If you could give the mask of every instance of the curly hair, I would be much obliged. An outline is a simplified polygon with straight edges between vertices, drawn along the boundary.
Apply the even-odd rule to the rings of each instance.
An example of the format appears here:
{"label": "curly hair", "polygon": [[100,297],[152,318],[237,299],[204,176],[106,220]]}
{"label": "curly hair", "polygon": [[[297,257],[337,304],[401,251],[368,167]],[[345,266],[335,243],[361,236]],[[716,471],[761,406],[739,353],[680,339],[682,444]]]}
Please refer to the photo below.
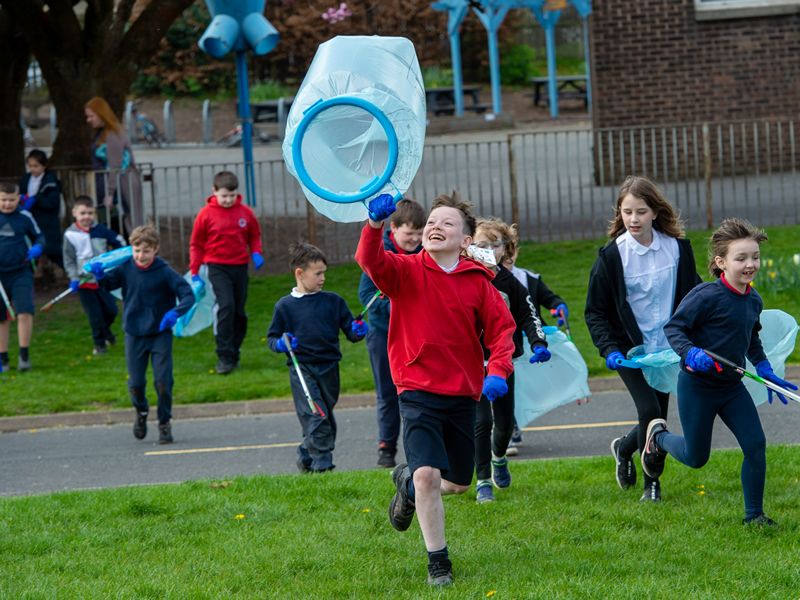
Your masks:
{"label": "curly hair", "polygon": [[502,242],[505,249],[500,263],[505,263],[509,261],[513,261],[516,254],[519,238],[518,232],[516,224],[510,225],[495,217],[478,219],[476,225],[476,234],[480,232],[484,233],[489,240],[493,242]]}

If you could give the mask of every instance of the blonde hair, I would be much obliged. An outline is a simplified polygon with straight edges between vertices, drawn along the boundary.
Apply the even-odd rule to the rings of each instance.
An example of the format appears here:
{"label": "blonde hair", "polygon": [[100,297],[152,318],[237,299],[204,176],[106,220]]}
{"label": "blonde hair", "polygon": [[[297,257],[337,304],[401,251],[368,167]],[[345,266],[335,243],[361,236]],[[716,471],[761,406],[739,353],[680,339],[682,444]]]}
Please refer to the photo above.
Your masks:
{"label": "blonde hair", "polygon": [[653,228],[673,238],[682,238],[684,234],[684,229],[678,213],[666,199],[658,186],[647,177],[631,175],[624,180],[619,189],[615,206],[614,218],[609,222],[608,234],[610,239],[615,239],[626,231],[620,209],[622,201],[629,194],[643,201],[655,214],[652,224]]}
{"label": "blonde hair", "polygon": [[107,101],[101,97],[95,96],[85,103],[85,107],[93,112],[100,118],[104,125],[98,139],[101,143],[105,141],[109,130],[118,133],[123,133],[123,126],[117,118]]}
{"label": "blonde hair", "polygon": [[510,225],[495,217],[478,219],[476,225],[476,234],[480,232],[484,233],[489,240],[493,242],[502,242],[504,246],[504,251],[501,262],[513,261],[516,254],[519,241],[519,236],[516,224]]}
{"label": "blonde hair", "polygon": [[723,272],[716,263],[716,256],[724,258],[726,255],[732,242],[743,239],[751,239],[760,244],[768,240],[767,234],[744,219],[733,218],[729,218],[722,221],[719,227],[711,236],[709,243],[709,271],[713,277],[719,278]]}
{"label": "blonde hair", "polygon": [[147,225],[137,227],[132,231],[129,239],[131,246],[143,244],[156,248],[160,245],[160,237],[158,231],[153,226]]}

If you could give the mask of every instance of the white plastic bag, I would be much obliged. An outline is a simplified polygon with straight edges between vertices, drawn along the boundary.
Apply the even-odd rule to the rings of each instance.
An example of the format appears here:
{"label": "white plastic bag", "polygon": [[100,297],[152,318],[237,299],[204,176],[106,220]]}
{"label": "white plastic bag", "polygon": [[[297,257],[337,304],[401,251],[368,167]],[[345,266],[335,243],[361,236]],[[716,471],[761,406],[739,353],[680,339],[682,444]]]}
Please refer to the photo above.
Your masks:
{"label": "white plastic bag", "polygon": [[208,276],[208,270],[206,265],[202,265],[198,273],[205,285],[200,289],[199,285],[192,281],[190,270],[185,273],[184,278],[192,287],[195,298],[195,303],[189,311],[180,317],[173,328],[173,334],[177,337],[189,337],[212,325],[214,318],[214,307],[216,303],[216,298]]}

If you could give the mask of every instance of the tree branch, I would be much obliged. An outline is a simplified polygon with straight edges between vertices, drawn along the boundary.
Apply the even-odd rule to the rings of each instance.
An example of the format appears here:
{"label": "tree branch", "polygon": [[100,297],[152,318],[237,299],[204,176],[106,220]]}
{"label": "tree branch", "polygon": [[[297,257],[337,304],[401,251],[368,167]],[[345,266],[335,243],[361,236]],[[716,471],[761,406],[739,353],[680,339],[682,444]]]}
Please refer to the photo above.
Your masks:
{"label": "tree branch", "polygon": [[127,30],[119,46],[120,52],[117,59],[142,67],[149,63],[161,40],[166,33],[165,28],[172,24],[184,10],[193,4],[194,0],[152,0]]}

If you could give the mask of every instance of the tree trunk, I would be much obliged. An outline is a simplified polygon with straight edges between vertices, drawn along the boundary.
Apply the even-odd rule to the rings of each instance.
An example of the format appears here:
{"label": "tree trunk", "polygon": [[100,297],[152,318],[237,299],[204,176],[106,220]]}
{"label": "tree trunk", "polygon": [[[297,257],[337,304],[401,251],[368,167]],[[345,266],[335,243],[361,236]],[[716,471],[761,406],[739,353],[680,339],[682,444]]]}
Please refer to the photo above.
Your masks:
{"label": "tree trunk", "polygon": [[24,163],[25,149],[22,129],[20,125],[20,117],[22,105],[22,94],[25,83],[30,55],[29,48],[22,34],[7,11],[0,9],[0,91],[0,148],[0,178],[19,179],[25,172]]}

